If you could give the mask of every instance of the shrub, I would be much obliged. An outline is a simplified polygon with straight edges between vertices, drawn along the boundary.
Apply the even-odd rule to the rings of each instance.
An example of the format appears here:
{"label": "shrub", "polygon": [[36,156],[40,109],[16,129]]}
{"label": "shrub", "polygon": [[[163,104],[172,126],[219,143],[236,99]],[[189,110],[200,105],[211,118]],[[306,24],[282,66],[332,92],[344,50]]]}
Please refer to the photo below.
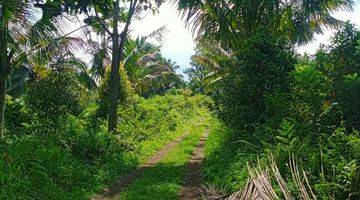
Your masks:
{"label": "shrub", "polygon": [[25,107],[23,99],[18,99],[10,97],[12,96],[7,96],[6,101],[5,120],[6,118],[5,124],[6,130],[7,128],[7,132],[15,133],[16,134],[21,132],[15,132],[15,130],[19,130],[23,128],[26,124],[30,122],[30,115],[28,111]]}
{"label": "shrub", "polygon": [[263,30],[260,30],[250,37],[245,39],[239,48],[235,61],[229,62],[227,74],[224,78],[218,103],[220,111],[220,117],[232,127],[238,130],[242,130],[246,126],[250,131],[254,125],[264,123],[270,118],[268,105],[266,103],[266,97],[271,96],[278,92],[288,92],[289,88],[290,78],[289,73],[294,68],[295,60],[293,51],[287,41],[272,35]]}
{"label": "shrub", "polygon": [[63,72],[50,71],[49,74],[44,77],[39,78],[30,84],[27,92],[25,96],[25,101],[27,106],[31,112],[35,114],[39,117],[44,119],[48,119],[55,120],[61,116],[68,114],[78,115],[82,109],[80,104],[82,89],[79,84],[73,76],[69,73]]}
{"label": "shrub", "polygon": [[[357,51],[360,33],[347,24],[334,38],[331,46],[327,49],[322,48],[313,60],[308,57],[300,58],[296,67],[292,61],[293,55],[287,48],[280,48],[282,42],[274,43],[270,36],[263,36],[258,33],[259,38],[251,43],[251,38],[246,40],[239,52],[243,53],[235,60],[230,61],[228,69],[217,104],[221,118],[231,126],[233,134],[218,130],[215,134],[221,143],[218,151],[214,151],[206,156],[205,165],[206,179],[208,183],[217,185],[228,190],[233,191],[243,186],[243,177],[247,176],[243,169],[245,164],[255,161],[251,155],[257,154],[260,163],[266,164],[267,155],[272,154],[279,165],[279,169],[286,182],[292,174],[286,167],[289,163],[289,157],[294,156],[300,160],[301,167],[306,171],[310,183],[319,199],[359,199],[360,174],[359,159],[359,97],[360,93],[359,88],[359,55]],[[288,185],[290,189],[294,190],[294,183],[290,181]],[[243,132],[251,132],[250,136],[244,138]],[[255,152],[247,151],[246,146],[252,147]],[[213,142],[214,137],[209,137],[208,142]],[[237,141],[241,141],[241,145],[235,145]],[[285,68],[281,68],[281,64],[285,64]]]}
{"label": "shrub", "polygon": [[[126,74],[126,73],[122,67],[119,71],[120,77],[118,89],[118,100],[120,105],[128,105],[135,101],[136,101],[136,96]],[[98,111],[98,116],[104,119],[107,115],[109,110],[109,105],[110,101],[109,96],[109,89],[110,73],[110,69],[108,69],[105,73],[105,77],[102,81],[99,88],[98,97],[98,102],[97,102],[99,106]]]}

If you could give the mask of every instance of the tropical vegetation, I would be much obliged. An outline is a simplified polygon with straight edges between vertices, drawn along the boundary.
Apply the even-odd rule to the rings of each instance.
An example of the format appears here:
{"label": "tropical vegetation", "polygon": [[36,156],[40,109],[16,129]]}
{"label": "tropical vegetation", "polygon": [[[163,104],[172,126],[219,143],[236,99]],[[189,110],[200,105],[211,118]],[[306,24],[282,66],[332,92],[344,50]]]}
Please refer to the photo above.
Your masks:
{"label": "tropical vegetation", "polygon": [[[156,14],[164,0],[0,0],[0,199],[90,199],[142,165],[146,165],[149,158],[179,138],[183,138],[162,158],[118,194],[120,199],[177,199],[184,182],[188,163],[194,151],[204,148],[204,156],[201,168],[203,198],[232,198],[248,199],[253,190],[264,199],[360,199],[360,30],[356,25],[336,19],[332,14],[336,11],[352,11],[357,0],[293,0],[287,1],[269,0],[181,0],[171,1],[176,6],[186,25],[194,34],[196,44],[195,53],[191,58],[190,67],[181,72],[182,67],[163,55],[160,47],[167,27],[159,27],[147,35],[134,37],[131,33],[131,23],[149,13]],[[321,45],[314,55],[298,54],[297,48],[312,41],[315,35],[330,31],[334,32],[329,44]],[[204,132],[209,134],[204,147],[198,145]]]}

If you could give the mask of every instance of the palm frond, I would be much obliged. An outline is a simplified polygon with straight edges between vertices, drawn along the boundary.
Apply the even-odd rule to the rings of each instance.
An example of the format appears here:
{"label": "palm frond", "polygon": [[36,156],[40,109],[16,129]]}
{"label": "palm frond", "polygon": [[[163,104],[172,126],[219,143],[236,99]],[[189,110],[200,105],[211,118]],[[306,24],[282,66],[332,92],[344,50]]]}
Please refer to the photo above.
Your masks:
{"label": "palm frond", "polygon": [[[291,172],[292,178],[290,181],[294,183],[297,188],[296,194],[294,196],[287,187],[287,183],[281,175],[272,155],[270,155],[268,159],[270,164],[264,168],[259,164],[255,167],[248,166],[249,177],[247,182],[243,188],[231,194],[225,195],[219,195],[215,187],[211,187],[207,188],[203,185],[200,189],[205,199],[212,200],[218,199],[227,200],[274,200],[279,199],[292,200],[296,199],[297,196],[304,200],[316,200],[317,198],[313,192],[309,184],[305,171],[299,169],[297,162],[293,154],[289,159],[290,166],[289,167]],[[280,195],[276,192],[279,187],[281,192]]]}
{"label": "palm frond", "polygon": [[159,42],[161,43],[164,35],[167,31],[167,27],[165,25],[151,32],[149,35],[145,36],[145,40],[150,38],[151,39],[155,39]]}

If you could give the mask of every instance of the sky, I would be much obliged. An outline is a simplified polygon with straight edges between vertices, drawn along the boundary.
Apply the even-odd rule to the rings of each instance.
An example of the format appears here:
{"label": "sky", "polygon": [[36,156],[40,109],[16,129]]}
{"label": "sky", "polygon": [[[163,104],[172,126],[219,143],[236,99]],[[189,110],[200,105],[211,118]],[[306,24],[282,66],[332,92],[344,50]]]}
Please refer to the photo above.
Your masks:
{"label": "sky", "polygon": [[[132,36],[145,36],[162,26],[166,25],[167,29],[162,42],[162,47],[161,51],[164,56],[176,62],[180,67],[180,71],[190,67],[190,58],[194,53],[195,43],[191,31],[185,27],[184,23],[177,11],[175,6],[167,2],[160,6],[159,14],[153,15],[150,13],[146,15],[143,19],[132,22],[131,31]],[[306,52],[308,54],[314,54],[321,43],[322,44],[329,44],[329,40],[334,33],[334,30],[324,30],[324,35],[316,35],[313,40],[305,46],[297,47],[297,51],[302,54]],[[338,19],[345,21],[349,21],[355,24],[360,28],[360,3],[358,3],[352,12],[342,11],[333,13],[333,16]]]}
{"label": "sky", "polygon": [[190,67],[189,61],[191,56],[195,53],[194,49],[195,45],[191,31],[187,28],[178,13],[175,6],[172,4],[167,2],[162,4],[159,10],[159,14],[153,15],[150,13],[144,18],[141,20],[137,20],[133,22],[131,28],[132,32],[131,35],[136,36],[143,35],[147,35],[153,31],[165,25],[167,30],[163,38],[161,51],[164,57],[169,58],[174,61],[180,66],[180,71]]}

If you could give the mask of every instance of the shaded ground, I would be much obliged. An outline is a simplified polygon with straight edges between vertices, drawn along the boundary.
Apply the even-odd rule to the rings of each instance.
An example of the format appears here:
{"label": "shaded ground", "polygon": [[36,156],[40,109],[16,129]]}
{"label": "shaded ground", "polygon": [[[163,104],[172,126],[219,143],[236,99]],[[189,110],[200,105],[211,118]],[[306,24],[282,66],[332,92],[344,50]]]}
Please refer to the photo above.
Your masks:
{"label": "shaded ground", "polygon": [[187,165],[186,175],[185,181],[179,195],[179,199],[182,200],[198,199],[200,197],[200,193],[198,189],[202,181],[201,171],[202,161],[202,160],[204,156],[204,149],[206,138],[208,137],[209,131],[207,128],[204,134],[201,138],[190,159]]}

